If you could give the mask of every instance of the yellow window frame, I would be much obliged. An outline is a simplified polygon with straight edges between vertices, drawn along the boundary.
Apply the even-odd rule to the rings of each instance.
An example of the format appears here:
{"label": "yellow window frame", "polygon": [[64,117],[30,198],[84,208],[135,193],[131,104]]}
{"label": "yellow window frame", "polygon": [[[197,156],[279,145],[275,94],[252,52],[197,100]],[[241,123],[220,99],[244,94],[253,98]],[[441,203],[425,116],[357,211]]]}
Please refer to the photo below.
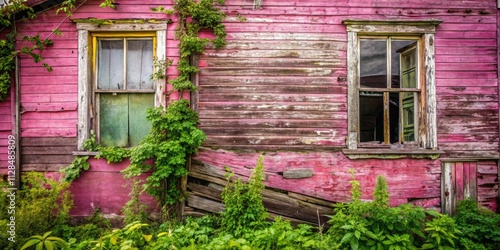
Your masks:
{"label": "yellow window frame", "polygon": [[[98,42],[99,39],[113,39],[146,38],[153,40],[153,58],[157,58],[157,31],[144,31],[142,32],[93,32],[89,34],[89,36],[92,42],[91,42],[89,50],[91,59],[92,75],[92,99],[95,104],[95,109],[91,109],[92,116],[95,118],[95,123],[91,126],[93,126],[99,141],[101,140],[100,121],[98,113],[93,113],[99,110],[99,106],[98,95],[108,91],[98,91],[97,86],[97,74]],[[155,89],[143,91],[137,90],[111,91],[114,92],[144,93],[155,93]],[[124,62],[124,68],[126,65]]]}
{"label": "yellow window frame", "polygon": [[94,89],[97,89],[97,62],[98,44],[97,46],[98,39],[107,38],[118,38],[122,39],[135,38],[153,38],[153,58],[157,57],[156,52],[157,54],[157,35],[155,31],[144,31],[142,32],[95,32],[90,34],[92,42],[90,51],[92,52],[91,58],[93,81],[93,85]]}

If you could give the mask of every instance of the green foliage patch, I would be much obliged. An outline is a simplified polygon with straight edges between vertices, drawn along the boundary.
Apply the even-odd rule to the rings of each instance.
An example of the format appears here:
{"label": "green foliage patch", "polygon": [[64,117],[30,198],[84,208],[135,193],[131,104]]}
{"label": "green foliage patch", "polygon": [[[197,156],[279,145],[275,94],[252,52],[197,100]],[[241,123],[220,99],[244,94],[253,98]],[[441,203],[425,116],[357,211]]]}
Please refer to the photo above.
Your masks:
{"label": "green foliage patch", "polygon": [[264,188],[263,180],[264,174],[263,156],[261,155],[254,170],[254,171],[249,179],[248,184],[243,182],[239,179],[231,181],[232,174],[227,174],[228,185],[223,190],[222,197],[225,208],[222,214],[222,225],[226,233],[230,233],[237,237],[241,236],[247,232],[247,230],[253,231],[267,226],[266,220],[269,216],[262,202],[262,195],[261,193]]}
{"label": "green foliage patch", "polygon": [[[205,133],[196,127],[198,120],[198,114],[190,108],[188,100],[178,100],[169,104],[164,112],[162,107],[148,110],[148,120],[152,122],[152,128],[150,134],[137,146],[132,149],[130,166],[123,171],[126,177],[136,176],[151,169],[154,170],[147,179],[146,187],[147,193],[158,198],[162,204],[173,205],[183,198],[182,190],[179,185],[180,178],[187,175],[186,162],[188,156],[195,153],[205,138]],[[147,162],[151,159],[154,159],[154,166]]]}
{"label": "green foliage patch", "polygon": [[[292,226],[290,222],[277,217],[271,222],[267,213],[262,205],[262,196],[264,171],[263,160],[261,156],[248,182],[230,179],[232,174],[228,174],[228,183],[223,192],[224,211],[218,216],[208,215],[197,218],[187,218],[184,223],[170,221],[157,227],[144,223],[141,218],[135,217],[139,221],[132,221],[122,228],[91,235],[84,229],[80,229],[86,236],[75,238],[75,231],[66,228],[55,230],[53,235],[67,242],[70,249],[148,249],[152,250],[169,249],[191,249],[195,250],[230,249],[279,249],[294,250],[298,249],[315,250],[350,249],[354,250],[361,249],[405,250],[412,249],[461,249],[474,250],[497,249],[500,242],[498,231],[499,215],[477,207],[477,202],[465,201],[459,204],[457,216],[452,218],[432,210],[425,211],[423,208],[406,204],[396,207],[389,207],[388,186],[384,178],[379,175],[373,195],[373,201],[367,202],[361,201],[361,184],[353,178],[351,182],[352,201],[348,203],[339,203],[334,206],[328,230],[323,233],[323,228],[305,224]],[[45,237],[39,236],[34,238],[48,239],[49,233]],[[89,224],[84,225],[90,229]]]}
{"label": "green foliage patch", "polygon": [[[0,228],[5,229],[10,221],[10,216],[15,216],[15,243],[8,240],[10,236],[6,230],[0,230],[0,249],[20,249],[21,247],[30,236],[37,235],[43,236],[44,233],[50,231],[57,225],[65,224],[69,223],[69,212],[73,205],[73,201],[69,189],[69,183],[64,182],[45,177],[43,173],[29,172],[22,176],[23,188],[16,192],[15,201],[15,214],[9,214],[10,198],[4,190],[0,194],[0,210],[6,213],[0,213]],[[42,238],[46,240],[48,236]]]}

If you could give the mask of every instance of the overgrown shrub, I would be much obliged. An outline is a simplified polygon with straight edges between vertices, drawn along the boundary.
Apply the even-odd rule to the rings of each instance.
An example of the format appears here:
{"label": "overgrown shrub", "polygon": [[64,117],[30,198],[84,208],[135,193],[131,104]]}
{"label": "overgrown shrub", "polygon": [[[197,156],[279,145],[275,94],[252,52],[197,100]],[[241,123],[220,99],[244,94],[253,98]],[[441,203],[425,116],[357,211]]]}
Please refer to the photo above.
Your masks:
{"label": "overgrown shrub", "polygon": [[[371,202],[364,202],[360,200],[361,192],[361,187],[358,181],[353,179],[351,183],[352,202],[346,204],[342,203],[335,205],[334,214],[329,221],[331,226],[328,232],[334,242],[339,242],[339,249],[454,249],[457,241],[457,236],[460,232],[452,219],[433,210],[426,211],[422,208],[407,204],[396,207],[389,207],[389,195],[386,180],[381,176],[377,176],[377,183],[373,195],[375,199]],[[426,220],[427,216],[431,220]]]}
{"label": "overgrown shrub", "polygon": [[146,204],[142,202],[141,197],[143,193],[143,189],[142,182],[137,178],[128,179],[127,185],[131,190],[129,194],[130,199],[124,206],[121,210],[124,215],[124,221],[126,225],[135,221],[140,221],[144,223],[152,222],[153,221],[149,212],[149,208]]}
{"label": "overgrown shrub", "polygon": [[[23,189],[16,191],[15,206],[15,214],[4,213],[0,213],[0,244],[0,249],[19,249],[30,236],[37,235],[42,235],[50,230],[55,226],[69,223],[69,212],[73,205],[72,197],[68,189],[70,184],[45,177],[44,173],[30,172],[22,176]],[[11,192],[4,189],[0,196],[0,211],[9,211],[9,199],[6,192]],[[10,236],[6,229],[8,224],[11,223],[10,216],[15,216],[15,243],[8,240]]]}
{"label": "overgrown shrub", "polygon": [[111,231],[112,227],[110,221],[102,216],[99,209],[96,209],[92,215],[92,216],[85,218],[81,221],[77,223],[73,223],[61,224],[55,226],[53,230],[54,235],[58,236],[69,241],[71,239],[80,242],[86,240],[92,240],[99,239],[103,235]]}
{"label": "overgrown shrub", "polygon": [[475,202],[471,200],[459,201],[457,205],[457,212],[454,218],[458,228],[462,233],[460,243],[464,249],[500,249],[500,214],[495,214],[491,211],[485,208],[481,207]]}
{"label": "overgrown shrub", "polygon": [[268,225],[264,222],[269,216],[262,202],[262,195],[261,193],[264,188],[263,180],[264,174],[263,156],[261,155],[251,176],[250,176],[248,184],[244,183],[240,180],[231,180],[232,174],[227,174],[228,185],[223,189],[222,196],[223,202],[225,206],[224,210],[221,215],[222,219],[222,226],[223,230],[237,237],[242,236],[248,230],[256,230]]}

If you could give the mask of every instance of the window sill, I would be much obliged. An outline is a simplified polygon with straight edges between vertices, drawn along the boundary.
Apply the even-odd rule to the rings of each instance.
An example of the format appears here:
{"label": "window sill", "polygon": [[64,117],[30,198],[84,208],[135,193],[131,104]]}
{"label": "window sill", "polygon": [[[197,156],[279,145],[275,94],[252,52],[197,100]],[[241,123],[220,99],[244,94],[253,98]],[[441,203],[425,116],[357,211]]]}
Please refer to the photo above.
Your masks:
{"label": "window sill", "polygon": [[426,149],[399,149],[377,148],[360,148],[356,149],[343,149],[342,152],[350,159],[390,159],[413,158],[420,158],[437,159],[445,151]]}
{"label": "window sill", "polygon": [[100,152],[94,151],[73,151],[72,154],[74,156],[95,156]]}

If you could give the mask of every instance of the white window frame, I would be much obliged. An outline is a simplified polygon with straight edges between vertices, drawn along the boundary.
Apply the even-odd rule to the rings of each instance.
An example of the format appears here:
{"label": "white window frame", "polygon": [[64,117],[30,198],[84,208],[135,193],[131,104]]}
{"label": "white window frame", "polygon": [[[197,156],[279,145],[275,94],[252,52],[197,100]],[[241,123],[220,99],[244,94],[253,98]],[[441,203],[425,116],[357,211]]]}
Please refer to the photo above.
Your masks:
{"label": "white window frame", "polygon": [[[83,150],[82,146],[84,141],[89,138],[90,134],[92,113],[91,111],[92,83],[93,85],[91,64],[92,58],[92,51],[88,51],[92,32],[134,32],[155,31],[157,43],[156,46],[156,57],[160,59],[166,59],[167,21],[157,21],[151,20],[151,22],[141,20],[141,23],[134,23],[132,20],[127,23],[118,23],[99,25],[77,20],[73,20],[77,22],[78,38],[78,121],[77,125],[78,143],[78,150]],[[162,79],[154,82],[155,98],[154,103],[156,107],[165,105],[165,97],[163,93],[166,86],[166,79]]]}
{"label": "white window frame", "polygon": [[420,110],[418,138],[416,138],[418,143],[419,149],[436,150],[437,146],[436,100],[435,80],[434,39],[435,27],[442,21],[436,20],[418,20],[414,21],[398,20],[375,21],[371,20],[350,20],[342,20],[347,29],[347,67],[348,101],[348,134],[346,142],[347,148],[346,152],[353,153],[359,149],[359,92],[358,88],[359,84],[359,36],[410,36],[408,35],[420,37],[420,49],[424,55],[419,57],[419,62],[422,63],[420,77],[421,98],[419,102],[421,103]]}

